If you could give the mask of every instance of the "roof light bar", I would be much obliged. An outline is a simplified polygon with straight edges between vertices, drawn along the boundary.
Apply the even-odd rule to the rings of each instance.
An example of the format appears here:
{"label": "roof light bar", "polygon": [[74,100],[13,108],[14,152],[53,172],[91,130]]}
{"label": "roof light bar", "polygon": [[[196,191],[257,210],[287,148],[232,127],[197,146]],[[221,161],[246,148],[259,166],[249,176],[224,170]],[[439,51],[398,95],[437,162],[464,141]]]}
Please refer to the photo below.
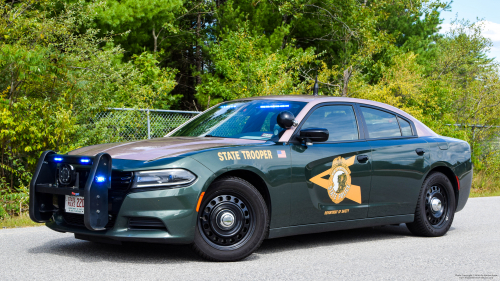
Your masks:
{"label": "roof light bar", "polygon": [[235,108],[238,106],[236,105],[223,105],[219,108]]}
{"label": "roof light bar", "polygon": [[262,105],[264,106],[260,106],[260,108],[288,108],[291,106],[287,105]]}

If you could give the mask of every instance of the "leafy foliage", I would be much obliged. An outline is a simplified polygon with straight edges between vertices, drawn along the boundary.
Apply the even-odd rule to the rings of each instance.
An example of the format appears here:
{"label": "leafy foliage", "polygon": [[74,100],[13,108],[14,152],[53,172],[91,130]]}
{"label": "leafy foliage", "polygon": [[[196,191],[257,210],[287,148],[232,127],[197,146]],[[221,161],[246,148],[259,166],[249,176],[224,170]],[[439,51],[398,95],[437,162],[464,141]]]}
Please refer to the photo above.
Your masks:
{"label": "leafy foliage", "polygon": [[210,49],[210,54],[214,63],[213,72],[203,75],[203,83],[197,86],[197,97],[200,102],[205,103],[205,97],[211,97],[212,105],[222,101],[245,97],[269,95],[299,94],[304,92],[304,86],[298,75],[298,69],[317,58],[312,48],[305,51],[288,45],[282,49],[273,42],[281,42],[284,34],[275,33],[269,38],[264,35],[252,34],[247,21],[238,30],[234,31],[227,30],[219,44],[214,43]]}
{"label": "leafy foliage", "polygon": [[[41,151],[49,149],[64,153],[77,147],[121,140],[124,133],[131,134],[144,130],[109,113],[107,118],[97,118],[96,112],[105,112],[107,107],[123,107],[202,110],[222,101],[259,95],[310,94],[314,81],[318,77],[321,95],[356,97],[385,102],[411,113],[440,134],[465,139],[471,144],[475,168],[488,177],[498,174],[498,137],[500,122],[500,89],[498,64],[485,56],[492,43],[483,36],[477,23],[457,21],[453,30],[444,36],[438,33],[440,11],[451,8],[447,1],[433,0],[227,0],[223,1],[175,0],[120,1],[116,0],[20,0],[0,3],[0,180],[2,202],[22,202],[36,160]],[[14,206],[2,203],[0,214],[17,212]],[[141,118],[130,111],[126,120]]]}
{"label": "leafy foliage", "polygon": [[[96,112],[111,106],[126,106],[148,108],[155,106],[169,107],[177,102],[180,97],[169,94],[176,84],[174,78],[176,71],[171,69],[158,67],[158,62],[153,55],[146,52],[137,55],[129,62],[121,62],[124,50],[112,43],[114,37],[110,34],[98,36],[99,31],[92,28],[96,13],[104,4],[99,2],[86,3],[81,1],[71,4],[55,1],[23,1],[19,2],[3,2],[0,6],[2,16],[0,20],[0,97],[1,101],[0,106],[0,149],[3,156],[0,160],[1,190],[20,192],[14,197],[25,193],[30,176],[22,173],[32,170],[41,151],[50,149],[64,153],[80,146],[89,145],[108,140],[98,131],[85,131],[87,125]],[[16,197],[8,200],[22,200]],[[11,212],[8,206],[6,211]]]}

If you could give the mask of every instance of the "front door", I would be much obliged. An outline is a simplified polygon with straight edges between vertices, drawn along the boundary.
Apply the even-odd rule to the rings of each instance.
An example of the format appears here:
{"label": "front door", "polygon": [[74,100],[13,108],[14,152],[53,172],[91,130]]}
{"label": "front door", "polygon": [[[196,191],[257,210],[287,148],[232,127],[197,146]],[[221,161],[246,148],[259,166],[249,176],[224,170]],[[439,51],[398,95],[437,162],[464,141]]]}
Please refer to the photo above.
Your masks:
{"label": "front door", "polygon": [[291,225],[297,225],[364,218],[367,217],[371,175],[371,149],[360,133],[354,107],[350,104],[331,104],[317,107],[306,117],[304,122],[297,130],[309,128],[327,128],[330,134],[327,142],[315,143],[308,145],[303,144],[298,141],[290,142],[291,148],[292,170],[291,199]]}

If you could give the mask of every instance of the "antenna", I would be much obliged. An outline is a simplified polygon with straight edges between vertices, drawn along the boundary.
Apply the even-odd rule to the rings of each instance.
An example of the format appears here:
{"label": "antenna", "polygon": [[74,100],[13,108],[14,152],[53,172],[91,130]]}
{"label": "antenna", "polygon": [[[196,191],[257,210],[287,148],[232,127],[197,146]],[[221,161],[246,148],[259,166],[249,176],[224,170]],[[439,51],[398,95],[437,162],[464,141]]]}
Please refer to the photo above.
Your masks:
{"label": "antenna", "polygon": [[313,96],[318,96],[318,91],[319,87],[317,77],[317,76],[316,74],[315,82],[313,90]]}

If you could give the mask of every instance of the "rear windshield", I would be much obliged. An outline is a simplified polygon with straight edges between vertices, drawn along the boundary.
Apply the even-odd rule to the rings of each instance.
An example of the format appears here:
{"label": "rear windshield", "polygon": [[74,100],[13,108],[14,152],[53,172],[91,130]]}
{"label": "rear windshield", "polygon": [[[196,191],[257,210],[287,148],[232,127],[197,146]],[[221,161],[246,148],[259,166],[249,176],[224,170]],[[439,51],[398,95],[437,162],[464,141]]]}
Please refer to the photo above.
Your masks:
{"label": "rear windshield", "polygon": [[262,140],[278,140],[284,130],[277,124],[277,115],[282,111],[290,111],[296,116],[306,104],[305,102],[277,101],[267,100],[256,100],[252,101],[241,101],[224,103],[202,114],[171,135],[172,136],[210,137],[236,138]]}

